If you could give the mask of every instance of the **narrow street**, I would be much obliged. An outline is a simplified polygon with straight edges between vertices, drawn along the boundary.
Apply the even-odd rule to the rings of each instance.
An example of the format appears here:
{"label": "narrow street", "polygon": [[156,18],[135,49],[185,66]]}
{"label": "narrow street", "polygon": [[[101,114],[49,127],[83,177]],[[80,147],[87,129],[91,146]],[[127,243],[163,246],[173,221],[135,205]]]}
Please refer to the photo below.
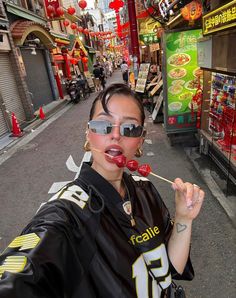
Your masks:
{"label": "narrow street", "polygon": [[[2,164],[0,168],[1,183],[0,188],[1,197],[0,220],[0,250],[4,249],[13,238],[18,235],[31,218],[42,203],[46,201],[53,195],[48,193],[52,186],[56,187],[55,182],[63,182],[73,180],[84,155],[83,146],[85,138],[85,132],[90,106],[97,93],[93,93],[88,100],[82,101],[78,104],[74,105],[27,144],[18,148],[17,152]],[[194,298],[235,298],[235,231],[231,222],[222,208],[213,196],[199,175],[186,155],[183,146],[171,147],[161,124],[153,124],[148,112],[146,122],[148,132],[144,146],[144,155],[139,162],[152,164],[153,172],[172,180],[176,177],[198,184],[206,193],[206,198],[203,209],[198,219],[194,222],[192,242],[192,261],[195,271],[195,279],[191,282],[180,282],[186,289],[187,297]],[[173,192],[170,185],[153,177],[150,177],[173,214]],[[118,70],[107,80],[107,84],[115,82],[121,82],[121,74]]]}

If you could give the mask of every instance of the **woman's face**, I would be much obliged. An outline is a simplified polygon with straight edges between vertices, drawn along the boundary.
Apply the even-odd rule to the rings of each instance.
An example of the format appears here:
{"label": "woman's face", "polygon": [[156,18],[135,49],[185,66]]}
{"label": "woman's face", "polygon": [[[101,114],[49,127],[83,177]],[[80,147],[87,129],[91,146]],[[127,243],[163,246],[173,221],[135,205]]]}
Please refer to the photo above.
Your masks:
{"label": "woman's face", "polygon": [[136,151],[143,143],[143,137],[127,137],[120,134],[120,125],[124,123],[129,124],[141,125],[141,112],[134,98],[123,95],[113,95],[110,99],[107,106],[109,111],[109,115],[104,111],[100,100],[96,104],[95,111],[92,120],[105,120],[117,126],[113,127],[110,134],[103,135],[92,132],[89,128],[87,135],[87,140],[89,141],[93,158],[93,162],[92,167],[103,176],[107,177],[122,173],[123,169],[118,168],[109,155],[115,156],[123,154],[127,159],[127,161],[133,158]]}

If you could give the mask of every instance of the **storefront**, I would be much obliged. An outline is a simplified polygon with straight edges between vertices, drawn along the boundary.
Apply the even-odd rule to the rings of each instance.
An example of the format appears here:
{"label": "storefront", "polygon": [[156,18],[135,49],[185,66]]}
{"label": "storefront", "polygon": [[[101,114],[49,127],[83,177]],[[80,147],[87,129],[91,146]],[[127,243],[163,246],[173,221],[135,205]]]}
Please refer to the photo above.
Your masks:
{"label": "storefront", "polygon": [[51,52],[51,60],[52,60],[54,76],[56,81],[59,94],[60,98],[64,99],[63,98],[66,93],[66,83],[65,85],[66,80],[71,78],[69,62],[69,58],[67,59],[69,47],[70,45],[70,40],[63,35],[58,34],[54,33],[51,33],[53,37],[56,48],[54,48]]}
{"label": "storefront", "polygon": [[25,114],[22,102],[19,93],[15,75],[14,74],[14,70],[11,63],[10,53],[11,49],[8,34],[2,30],[1,32],[0,53],[0,136],[10,131],[11,127],[11,112],[14,112],[16,116],[22,121],[19,122],[25,121]]}
{"label": "storefront", "polygon": [[92,73],[93,69],[93,66],[96,62],[96,50],[93,48],[85,45],[85,47],[88,52],[88,68],[91,73]]}
{"label": "storefront", "polygon": [[58,93],[53,73],[50,57],[49,50],[55,46],[51,36],[43,25],[31,21],[19,20],[11,24],[11,33],[16,47],[19,48],[21,53],[25,70],[25,78],[31,98],[34,109],[35,111],[41,106],[49,103],[58,98]]}
{"label": "storefront", "polygon": [[236,63],[234,46],[236,43],[236,0],[231,2],[203,16],[203,38],[198,41],[198,60],[204,74],[203,79],[204,90],[201,116],[200,143],[202,153],[209,154],[220,169],[224,176],[225,182],[227,186],[226,191],[230,182],[236,184],[236,99],[235,95],[236,91]]}

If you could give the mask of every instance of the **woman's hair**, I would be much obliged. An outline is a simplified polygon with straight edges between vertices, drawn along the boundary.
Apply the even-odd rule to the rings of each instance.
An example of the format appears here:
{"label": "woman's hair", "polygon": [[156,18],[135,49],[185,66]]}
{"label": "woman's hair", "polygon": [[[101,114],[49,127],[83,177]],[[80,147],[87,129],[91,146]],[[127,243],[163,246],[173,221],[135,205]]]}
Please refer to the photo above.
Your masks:
{"label": "woman's hair", "polygon": [[90,112],[89,120],[92,120],[95,110],[96,104],[99,100],[100,101],[105,112],[109,115],[109,111],[107,107],[109,100],[115,95],[122,95],[133,98],[137,104],[139,108],[141,116],[141,124],[144,125],[145,115],[143,105],[141,100],[137,95],[137,94],[130,89],[126,84],[118,83],[116,83],[111,85],[105,89],[101,91],[92,104],[92,106]]}

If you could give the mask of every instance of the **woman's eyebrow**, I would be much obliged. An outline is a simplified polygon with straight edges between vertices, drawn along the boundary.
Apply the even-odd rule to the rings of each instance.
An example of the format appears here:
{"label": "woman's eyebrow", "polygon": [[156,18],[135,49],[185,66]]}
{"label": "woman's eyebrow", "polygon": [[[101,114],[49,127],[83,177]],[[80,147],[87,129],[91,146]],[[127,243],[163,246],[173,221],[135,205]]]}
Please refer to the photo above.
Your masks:
{"label": "woman's eyebrow", "polygon": [[100,114],[99,112],[97,116],[106,116],[111,117],[111,115],[105,112],[100,112]]}
{"label": "woman's eyebrow", "polygon": [[[130,116],[125,116],[122,118],[123,121],[126,120],[124,121],[129,120],[137,121],[138,123],[139,119],[138,118]],[[108,117],[112,117],[112,114],[109,114],[105,112],[101,112],[97,114],[97,117],[104,116]]]}
{"label": "woman's eyebrow", "polygon": [[123,119],[126,120],[134,120],[138,122],[140,120],[138,118],[130,116],[124,116]]}

